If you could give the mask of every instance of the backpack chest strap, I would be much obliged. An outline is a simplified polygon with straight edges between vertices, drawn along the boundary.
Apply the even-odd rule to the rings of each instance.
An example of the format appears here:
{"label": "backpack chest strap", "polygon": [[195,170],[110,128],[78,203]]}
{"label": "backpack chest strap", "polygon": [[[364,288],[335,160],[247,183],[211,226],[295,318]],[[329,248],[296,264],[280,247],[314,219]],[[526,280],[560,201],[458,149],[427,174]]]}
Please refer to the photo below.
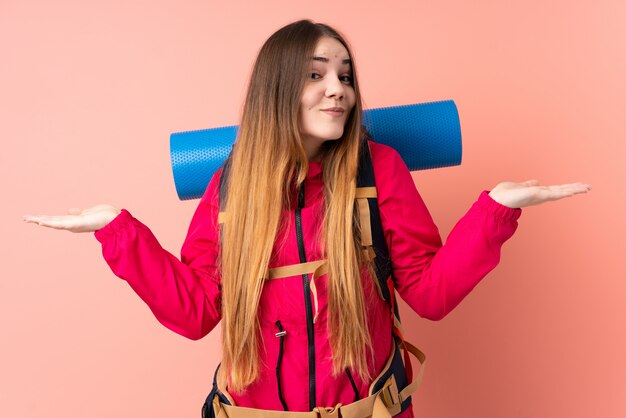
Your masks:
{"label": "backpack chest strap", "polygon": [[[310,274],[309,285],[313,296],[314,310],[313,323],[315,323],[318,317],[319,309],[318,295],[316,285],[316,279],[328,273],[328,264],[326,259],[313,261],[295,264],[272,268],[268,270],[268,280],[282,279],[288,277]],[[374,250],[370,247],[364,250],[365,256],[368,260],[374,257]]]}

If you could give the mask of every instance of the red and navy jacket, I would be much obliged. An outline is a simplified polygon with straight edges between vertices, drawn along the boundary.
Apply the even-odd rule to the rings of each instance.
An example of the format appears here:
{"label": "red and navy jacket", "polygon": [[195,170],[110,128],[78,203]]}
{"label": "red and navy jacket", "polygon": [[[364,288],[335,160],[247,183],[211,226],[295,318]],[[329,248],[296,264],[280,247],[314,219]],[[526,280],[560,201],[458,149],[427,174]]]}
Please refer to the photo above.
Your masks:
{"label": "red and navy jacket", "polygon": [[[396,292],[422,318],[441,320],[499,263],[502,246],[515,232],[522,209],[509,208],[494,201],[485,189],[454,227],[443,246],[438,229],[418,192],[408,169],[397,152],[386,145],[370,142],[371,157],[376,180],[380,220],[389,252]],[[219,189],[221,169],[212,178],[193,216],[179,259],[161,247],[151,231],[125,209],[106,226],[94,233],[102,246],[103,256],[115,274],[126,281],[146,303],[159,321],[174,332],[194,340],[206,336],[221,320],[220,275],[217,260],[219,249]],[[327,274],[316,279],[314,296],[300,275],[266,282],[261,296],[258,315],[265,347],[260,352],[261,376],[240,395],[230,393],[238,406],[276,410],[309,411],[312,403],[321,407],[352,403],[356,397],[367,397],[371,382],[361,381],[354,372],[332,376],[332,358],[327,329]],[[282,215],[286,221],[277,235],[269,268],[301,263],[301,246],[307,262],[326,259],[321,250],[319,233],[324,211],[322,163],[311,162],[304,186],[304,196],[297,208],[285,209]],[[369,365],[371,376],[379,375],[393,348],[392,323],[388,303],[379,297],[366,298],[368,327],[372,336],[374,355]],[[362,277],[365,295],[378,295],[371,278]],[[280,351],[282,359],[281,403],[276,370]],[[397,416],[413,417],[412,408]],[[278,331],[287,331],[283,338],[276,337]],[[311,314],[317,319],[312,324]]]}

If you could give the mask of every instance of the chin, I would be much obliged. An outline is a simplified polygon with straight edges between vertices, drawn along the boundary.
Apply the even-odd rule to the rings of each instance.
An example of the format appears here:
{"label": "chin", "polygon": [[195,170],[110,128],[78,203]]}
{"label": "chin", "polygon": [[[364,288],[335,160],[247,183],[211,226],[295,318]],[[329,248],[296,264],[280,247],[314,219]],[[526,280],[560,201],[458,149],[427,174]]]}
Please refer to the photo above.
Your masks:
{"label": "chin", "polygon": [[320,138],[325,138],[325,140],[336,140],[340,139],[343,135],[344,132],[343,129],[339,131],[327,132],[326,131],[325,135],[320,135]]}

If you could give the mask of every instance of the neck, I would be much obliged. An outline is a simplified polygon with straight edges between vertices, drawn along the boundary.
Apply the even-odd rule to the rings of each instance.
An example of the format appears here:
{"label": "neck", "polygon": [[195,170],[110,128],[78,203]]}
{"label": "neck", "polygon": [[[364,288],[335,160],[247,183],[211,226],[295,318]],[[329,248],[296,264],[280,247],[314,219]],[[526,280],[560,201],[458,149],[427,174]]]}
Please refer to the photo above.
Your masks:
{"label": "neck", "polygon": [[326,141],[310,138],[302,138],[302,144],[306,154],[309,162],[320,162],[322,157],[321,146]]}

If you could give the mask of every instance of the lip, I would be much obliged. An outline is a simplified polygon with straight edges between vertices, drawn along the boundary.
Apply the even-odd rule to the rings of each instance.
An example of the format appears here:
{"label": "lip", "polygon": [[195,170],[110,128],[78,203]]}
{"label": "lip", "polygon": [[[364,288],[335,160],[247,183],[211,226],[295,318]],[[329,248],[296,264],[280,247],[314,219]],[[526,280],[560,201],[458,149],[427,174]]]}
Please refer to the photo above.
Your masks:
{"label": "lip", "polygon": [[332,108],[322,109],[320,110],[332,116],[341,116],[345,113],[345,109],[341,107],[330,107]]}

